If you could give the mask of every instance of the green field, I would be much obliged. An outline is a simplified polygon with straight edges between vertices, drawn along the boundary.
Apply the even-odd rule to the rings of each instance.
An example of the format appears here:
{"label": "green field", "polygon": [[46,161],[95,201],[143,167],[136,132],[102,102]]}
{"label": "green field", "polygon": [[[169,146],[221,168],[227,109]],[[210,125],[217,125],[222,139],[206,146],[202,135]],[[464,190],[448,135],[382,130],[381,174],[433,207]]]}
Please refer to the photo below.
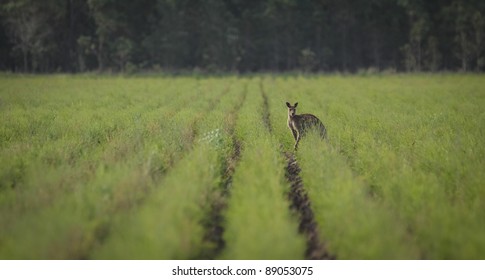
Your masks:
{"label": "green field", "polygon": [[[293,259],[316,258],[361,259],[485,259],[485,76],[468,74],[341,76],[266,75],[213,77],[136,77],[79,75],[27,76],[2,74],[0,80],[0,259]],[[319,117],[328,128],[328,142],[312,134],[302,139],[298,151],[294,152],[292,135],[286,125],[287,117],[286,101],[299,102],[298,113],[311,113]],[[305,211],[294,203],[304,196]],[[315,224],[313,235],[300,228]],[[307,209],[312,210],[311,220],[304,219]],[[302,189],[294,191],[296,176]],[[290,166],[297,166],[300,172],[294,174]]]}

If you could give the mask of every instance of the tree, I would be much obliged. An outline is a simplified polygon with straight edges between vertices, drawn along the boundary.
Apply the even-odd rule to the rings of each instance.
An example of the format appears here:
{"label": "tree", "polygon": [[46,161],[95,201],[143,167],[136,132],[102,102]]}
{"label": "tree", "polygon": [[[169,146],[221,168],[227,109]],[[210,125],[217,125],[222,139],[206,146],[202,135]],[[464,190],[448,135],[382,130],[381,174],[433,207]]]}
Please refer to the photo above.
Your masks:
{"label": "tree", "polygon": [[130,61],[132,54],[134,46],[133,42],[129,39],[124,37],[119,37],[114,43],[114,49],[113,53],[114,59],[118,65],[119,69],[123,72],[125,72],[125,68],[128,62]]}
{"label": "tree", "polygon": [[87,60],[89,56],[94,55],[98,58],[97,49],[97,44],[93,38],[89,36],[85,36],[81,35],[77,40],[78,48],[78,57],[79,69],[82,73],[83,72],[87,70]]}
{"label": "tree", "polygon": [[314,52],[307,48],[302,50],[299,59],[299,63],[301,67],[304,72],[310,72],[315,69],[316,63],[316,59],[315,61],[316,56]]}
{"label": "tree", "polygon": [[455,53],[457,57],[461,60],[461,67],[462,71],[466,71],[470,68],[468,67],[472,56],[473,48],[471,37],[469,30],[469,12],[466,7],[461,0],[454,3],[454,5],[456,10],[455,29],[456,34],[454,39],[456,44]]}
{"label": "tree", "polygon": [[107,61],[108,53],[108,49],[106,45],[108,44],[111,34],[115,31],[118,26],[117,22],[114,18],[113,11],[111,11],[112,7],[109,7],[114,4],[114,0],[88,0],[87,2],[91,13],[93,17],[96,24],[96,30],[97,40],[95,40],[97,45],[96,52],[98,64],[98,70],[103,71],[105,67]]}
{"label": "tree", "polygon": [[441,54],[439,50],[439,44],[437,38],[433,36],[429,36],[427,41],[425,53],[425,59],[424,63],[427,70],[435,72],[439,69],[441,62]]}
{"label": "tree", "polygon": [[23,60],[23,71],[27,72],[29,69],[36,70],[39,59],[48,48],[48,38],[51,34],[52,30],[50,26],[46,24],[46,15],[40,11],[40,8],[33,1],[25,0],[18,1],[16,0],[8,1],[2,6],[2,11],[5,15],[5,22],[9,32],[15,50],[17,50],[21,52]]}
{"label": "tree", "polygon": [[288,71],[299,69],[322,71],[355,71],[368,68],[420,71],[438,71],[442,69],[485,70],[485,0],[374,0],[362,1],[340,0],[159,0],[0,0],[0,41],[1,57],[0,70],[15,69],[26,71],[87,71],[97,69],[101,71],[126,71],[126,65],[131,69],[163,69],[171,71],[202,69],[206,71]]}
{"label": "tree", "polygon": [[480,71],[485,65],[485,52],[484,54],[485,48],[485,18],[480,11],[475,11],[472,17],[472,24],[474,31],[474,44],[473,49],[476,62],[476,71]]}

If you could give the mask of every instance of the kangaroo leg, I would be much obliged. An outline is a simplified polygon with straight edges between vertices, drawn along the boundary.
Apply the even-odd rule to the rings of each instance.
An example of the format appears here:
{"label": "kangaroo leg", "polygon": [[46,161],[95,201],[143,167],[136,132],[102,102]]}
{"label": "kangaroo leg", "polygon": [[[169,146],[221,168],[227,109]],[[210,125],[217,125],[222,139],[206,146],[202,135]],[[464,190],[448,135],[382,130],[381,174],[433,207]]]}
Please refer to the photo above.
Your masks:
{"label": "kangaroo leg", "polygon": [[322,126],[321,124],[320,130],[321,138],[327,140],[328,140],[326,136],[327,136],[326,133],[326,129],[323,124]]}
{"label": "kangaroo leg", "polygon": [[301,135],[297,130],[297,134],[296,141],[294,147],[295,150],[297,150],[298,146],[301,136]]}
{"label": "kangaroo leg", "polygon": [[292,129],[291,130],[291,131],[296,142],[297,137],[297,133],[296,130]]}

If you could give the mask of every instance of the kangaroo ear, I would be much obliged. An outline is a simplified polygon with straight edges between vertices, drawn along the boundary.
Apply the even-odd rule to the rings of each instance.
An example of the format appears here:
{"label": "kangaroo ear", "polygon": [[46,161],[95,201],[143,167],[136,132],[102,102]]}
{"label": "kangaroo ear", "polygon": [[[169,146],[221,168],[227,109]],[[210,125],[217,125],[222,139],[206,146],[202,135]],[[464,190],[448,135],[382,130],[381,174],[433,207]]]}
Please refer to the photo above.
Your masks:
{"label": "kangaroo ear", "polygon": [[298,102],[296,102],[294,106],[296,108],[298,104]]}
{"label": "kangaroo ear", "polygon": [[289,102],[286,102],[287,107],[290,108],[291,106]]}

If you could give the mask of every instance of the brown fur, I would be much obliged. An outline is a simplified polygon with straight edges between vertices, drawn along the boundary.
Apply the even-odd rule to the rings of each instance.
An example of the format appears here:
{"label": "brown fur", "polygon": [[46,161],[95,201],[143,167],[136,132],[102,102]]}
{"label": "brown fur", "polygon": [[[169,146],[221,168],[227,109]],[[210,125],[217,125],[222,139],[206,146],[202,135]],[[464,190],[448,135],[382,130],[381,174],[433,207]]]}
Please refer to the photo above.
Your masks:
{"label": "brown fur", "polygon": [[301,138],[308,130],[313,129],[317,129],[324,140],[326,136],[326,129],[322,122],[315,116],[311,114],[306,114],[296,115],[296,108],[299,103],[295,103],[292,107],[290,103],[286,102],[288,109],[288,119],[287,123],[289,128],[290,129],[295,140],[295,146],[294,144],[295,151],[298,147],[298,145]]}

